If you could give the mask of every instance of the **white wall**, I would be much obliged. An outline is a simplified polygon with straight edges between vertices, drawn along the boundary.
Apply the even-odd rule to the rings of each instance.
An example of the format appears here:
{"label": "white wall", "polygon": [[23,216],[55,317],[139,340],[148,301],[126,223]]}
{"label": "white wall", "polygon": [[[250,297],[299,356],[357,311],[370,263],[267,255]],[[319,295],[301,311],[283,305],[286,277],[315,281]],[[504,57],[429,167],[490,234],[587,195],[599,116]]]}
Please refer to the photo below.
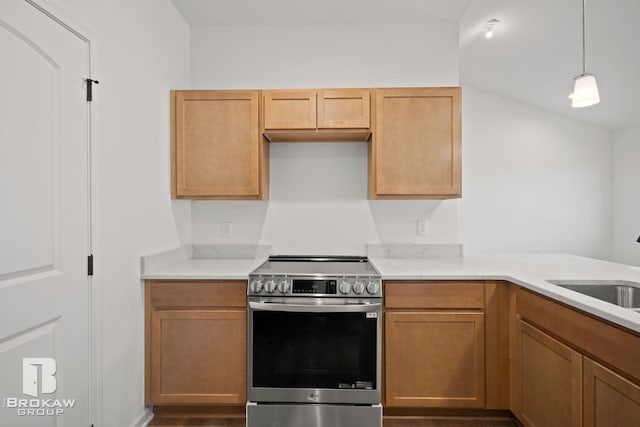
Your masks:
{"label": "white wall", "polygon": [[640,126],[618,131],[614,134],[613,169],[613,261],[640,266],[640,244],[636,240],[640,234]]}
{"label": "white wall", "polygon": [[[274,253],[333,253],[364,254],[366,243],[396,243],[457,242],[457,201],[367,201],[367,147],[365,143],[320,143],[288,144],[271,144],[271,196],[269,202],[194,202],[192,208],[193,243],[256,243],[271,244]],[[242,26],[214,27],[193,27],[191,33],[192,86],[198,88],[276,88],[414,86],[458,85],[458,27],[451,22],[438,20],[420,25],[333,25],[262,27]],[[425,238],[416,235],[416,220],[429,218],[431,234]],[[227,221],[234,222],[234,237],[221,238],[221,225]]]}
{"label": "white wall", "polygon": [[458,26],[452,22],[435,20],[422,24],[281,26],[221,26],[193,27],[191,31],[192,86],[198,88],[301,88],[404,86],[435,86],[458,85]]}
{"label": "white wall", "polygon": [[[363,253],[365,243],[463,243],[467,254],[502,252],[567,252],[603,258],[610,257],[611,132],[590,125],[465,87],[463,91],[463,198],[459,201],[366,201],[366,148],[364,144],[272,144],[270,202],[194,202],[192,209],[193,243],[253,243],[272,244],[274,253]],[[192,27],[192,85],[199,88],[244,88],[420,86],[457,85],[458,73],[457,27],[444,21],[425,25],[278,27]],[[429,219],[429,237],[416,237],[416,219]],[[222,222],[234,222],[234,238],[221,238]]]}
{"label": "white wall", "polygon": [[141,0],[133,2],[125,0],[55,0],[55,5],[86,27],[92,35],[92,61],[94,78],[101,80],[94,93],[95,135],[97,165],[96,178],[98,212],[95,280],[102,304],[102,350],[98,357],[102,376],[102,398],[103,410],[97,426],[114,427],[128,426],[144,415],[143,394],[143,302],[139,268],[139,256],[171,248],[190,242],[190,202],[170,202],[169,194],[169,89],[189,86],[189,28],[169,0]]}
{"label": "white wall", "polygon": [[460,203],[460,235],[467,254],[494,252],[564,252],[606,259],[610,258],[611,182],[611,156],[613,136],[610,131],[465,86],[463,92],[463,197]]}
{"label": "white wall", "polygon": [[[365,254],[365,243],[394,243],[455,242],[457,238],[456,201],[367,201],[367,143],[275,143],[271,145],[270,166],[270,200],[258,202],[194,202],[192,210],[194,243],[253,243],[270,244],[274,254]],[[431,234],[426,238],[417,235],[415,221],[419,218],[430,218]],[[233,222],[235,236],[231,239],[221,238],[222,222]]]}

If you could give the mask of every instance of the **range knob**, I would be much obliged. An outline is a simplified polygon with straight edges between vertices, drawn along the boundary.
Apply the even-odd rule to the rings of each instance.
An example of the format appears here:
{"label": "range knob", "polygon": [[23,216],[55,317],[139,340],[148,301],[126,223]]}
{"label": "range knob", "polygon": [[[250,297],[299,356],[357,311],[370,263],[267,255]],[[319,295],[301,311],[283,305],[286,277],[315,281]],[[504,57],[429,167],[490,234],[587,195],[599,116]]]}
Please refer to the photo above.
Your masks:
{"label": "range knob", "polygon": [[288,281],[284,280],[283,280],[278,283],[278,291],[283,294],[288,293],[288,292],[290,288],[290,284]]}
{"label": "range knob", "polygon": [[372,295],[377,294],[379,290],[379,286],[378,282],[374,281],[369,281],[366,288],[368,293]]}
{"label": "range knob", "polygon": [[341,282],[339,286],[340,293],[344,294],[348,294],[351,290],[351,284],[347,281],[345,280]]}
{"label": "range knob", "polygon": [[269,280],[265,283],[264,287],[265,291],[269,293],[271,293],[275,292],[276,288],[276,282],[273,280]]}
{"label": "range knob", "polygon": [[255,279],[251,281],[250,286],[250,291],[254,293],[259,293],[263,288],[263,284],[262,280],[256,279]]}
{"label": "range knob", "polygon": [[363,293],[365,289],[365,284],[359,281],[356,281],[354,285],[353,286],[353,291],[354,293],[359,295]]}

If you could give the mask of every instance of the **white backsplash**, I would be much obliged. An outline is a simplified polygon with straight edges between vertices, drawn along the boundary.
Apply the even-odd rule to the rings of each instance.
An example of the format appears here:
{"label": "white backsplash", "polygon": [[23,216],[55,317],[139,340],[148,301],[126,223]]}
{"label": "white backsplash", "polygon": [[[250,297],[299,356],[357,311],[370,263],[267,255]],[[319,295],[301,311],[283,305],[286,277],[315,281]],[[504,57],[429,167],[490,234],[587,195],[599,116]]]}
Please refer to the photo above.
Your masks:
{"label": "white backsplash", "polygon": [[[270,201],[194,201],[192,207],[193,244],[228,244],[271,245],[273,254],[367,254],[366,244],[398,243],[413,244],[442,243],[457,243],[457,201],[376,201],[367,199],[367,143],[272,143],[270,157]],[[417,222],[420,218],[429,221],[429,232],[427,236],[417,236]],[[233,223],[233,236],[229,238],[222,237],[222,225],[225,221]]]}

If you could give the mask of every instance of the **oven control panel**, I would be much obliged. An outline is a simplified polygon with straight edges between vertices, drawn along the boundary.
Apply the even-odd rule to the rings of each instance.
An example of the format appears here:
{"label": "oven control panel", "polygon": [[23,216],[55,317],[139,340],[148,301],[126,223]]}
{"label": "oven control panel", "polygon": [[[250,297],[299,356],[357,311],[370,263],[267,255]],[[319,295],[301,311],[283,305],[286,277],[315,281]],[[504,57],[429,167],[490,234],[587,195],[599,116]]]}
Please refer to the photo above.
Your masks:
{"label": "oven control panel", "polygon": [[351,277],[323,279],[309,278],[296,278],[273,276],[261,276],[255,277],[251,276],[249,280],[248,295],[255,295],[303,296],[340,297],[382,297],[381,279],[377,277]]}
{"label": "oven control panel", "polygon": [[292,294],[322,294],[335,295],[337,292],[337,280],[327,280],[301,279],[293,279]]}

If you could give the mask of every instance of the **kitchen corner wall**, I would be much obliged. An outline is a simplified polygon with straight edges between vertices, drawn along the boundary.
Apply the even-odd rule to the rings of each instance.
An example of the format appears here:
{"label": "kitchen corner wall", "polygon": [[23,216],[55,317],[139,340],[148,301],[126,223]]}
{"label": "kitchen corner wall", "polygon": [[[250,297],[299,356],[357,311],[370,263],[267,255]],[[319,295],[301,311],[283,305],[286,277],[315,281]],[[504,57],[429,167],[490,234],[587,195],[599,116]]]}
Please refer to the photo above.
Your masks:
{"label": "kitchen corner wall", "polygon": [[101,319],[97,341],[98,398],[101,402],[102,411],[97,414],[97,426],[122,427],[141,425],[149,415],[144,406],[144,336],[143,295],[140,277],[140,256],[191,243],[190,201],[170,201],[169,120],[169,89],[190,87],[189,27],[169,0],[108,0],[52,0],[65,16],[70,16],[88,30],[92,44],[92,77],[101,82],[94,90],[93,108],[95,121],[94,135],[96,166],[94,173],[97,203],[97,238],[94,249],[96,264],[93,286],[100,302]]}
{"label": "kitchen corner wall", "polygon": [[467,254],[525,252],[555,252],[568,253],[609,260],[611,253],[611,165],[613,133],[605,129],[465,86],[463,90],[463,197],[460,202],[460,239]]}
{"label": "kitchen corner wall", "polygon": [[[366,243],[463,243],[467,254],[503,252],[565,252],[607,259],[611,251],[611,131],[521,104],[468,87],[463,87],[463,199],[443,201],[367,201],[367,152],[365,143],[271,143],[271,200],[263,202],[195,201],[192,206],[193,243],[270,243],[274,253],[364,253]],[[447,21],[434,21],[422,24],[384,25],[251,26],[191,27],[192,87],[221,89],[430,86],[459,85],[458,25]],[[429,236],[417,236],[417,219],[429,220]],[[220,237],[223,222],[233,222],[233,238]]]}
{"label": "kitchen corner wall", "polygon": [[640,233],[640,167],[638,163],[640,156],[640,126],[618,131],[614,135],[613,178],[613,261],[640,266],[640,244],[636,241]]}

